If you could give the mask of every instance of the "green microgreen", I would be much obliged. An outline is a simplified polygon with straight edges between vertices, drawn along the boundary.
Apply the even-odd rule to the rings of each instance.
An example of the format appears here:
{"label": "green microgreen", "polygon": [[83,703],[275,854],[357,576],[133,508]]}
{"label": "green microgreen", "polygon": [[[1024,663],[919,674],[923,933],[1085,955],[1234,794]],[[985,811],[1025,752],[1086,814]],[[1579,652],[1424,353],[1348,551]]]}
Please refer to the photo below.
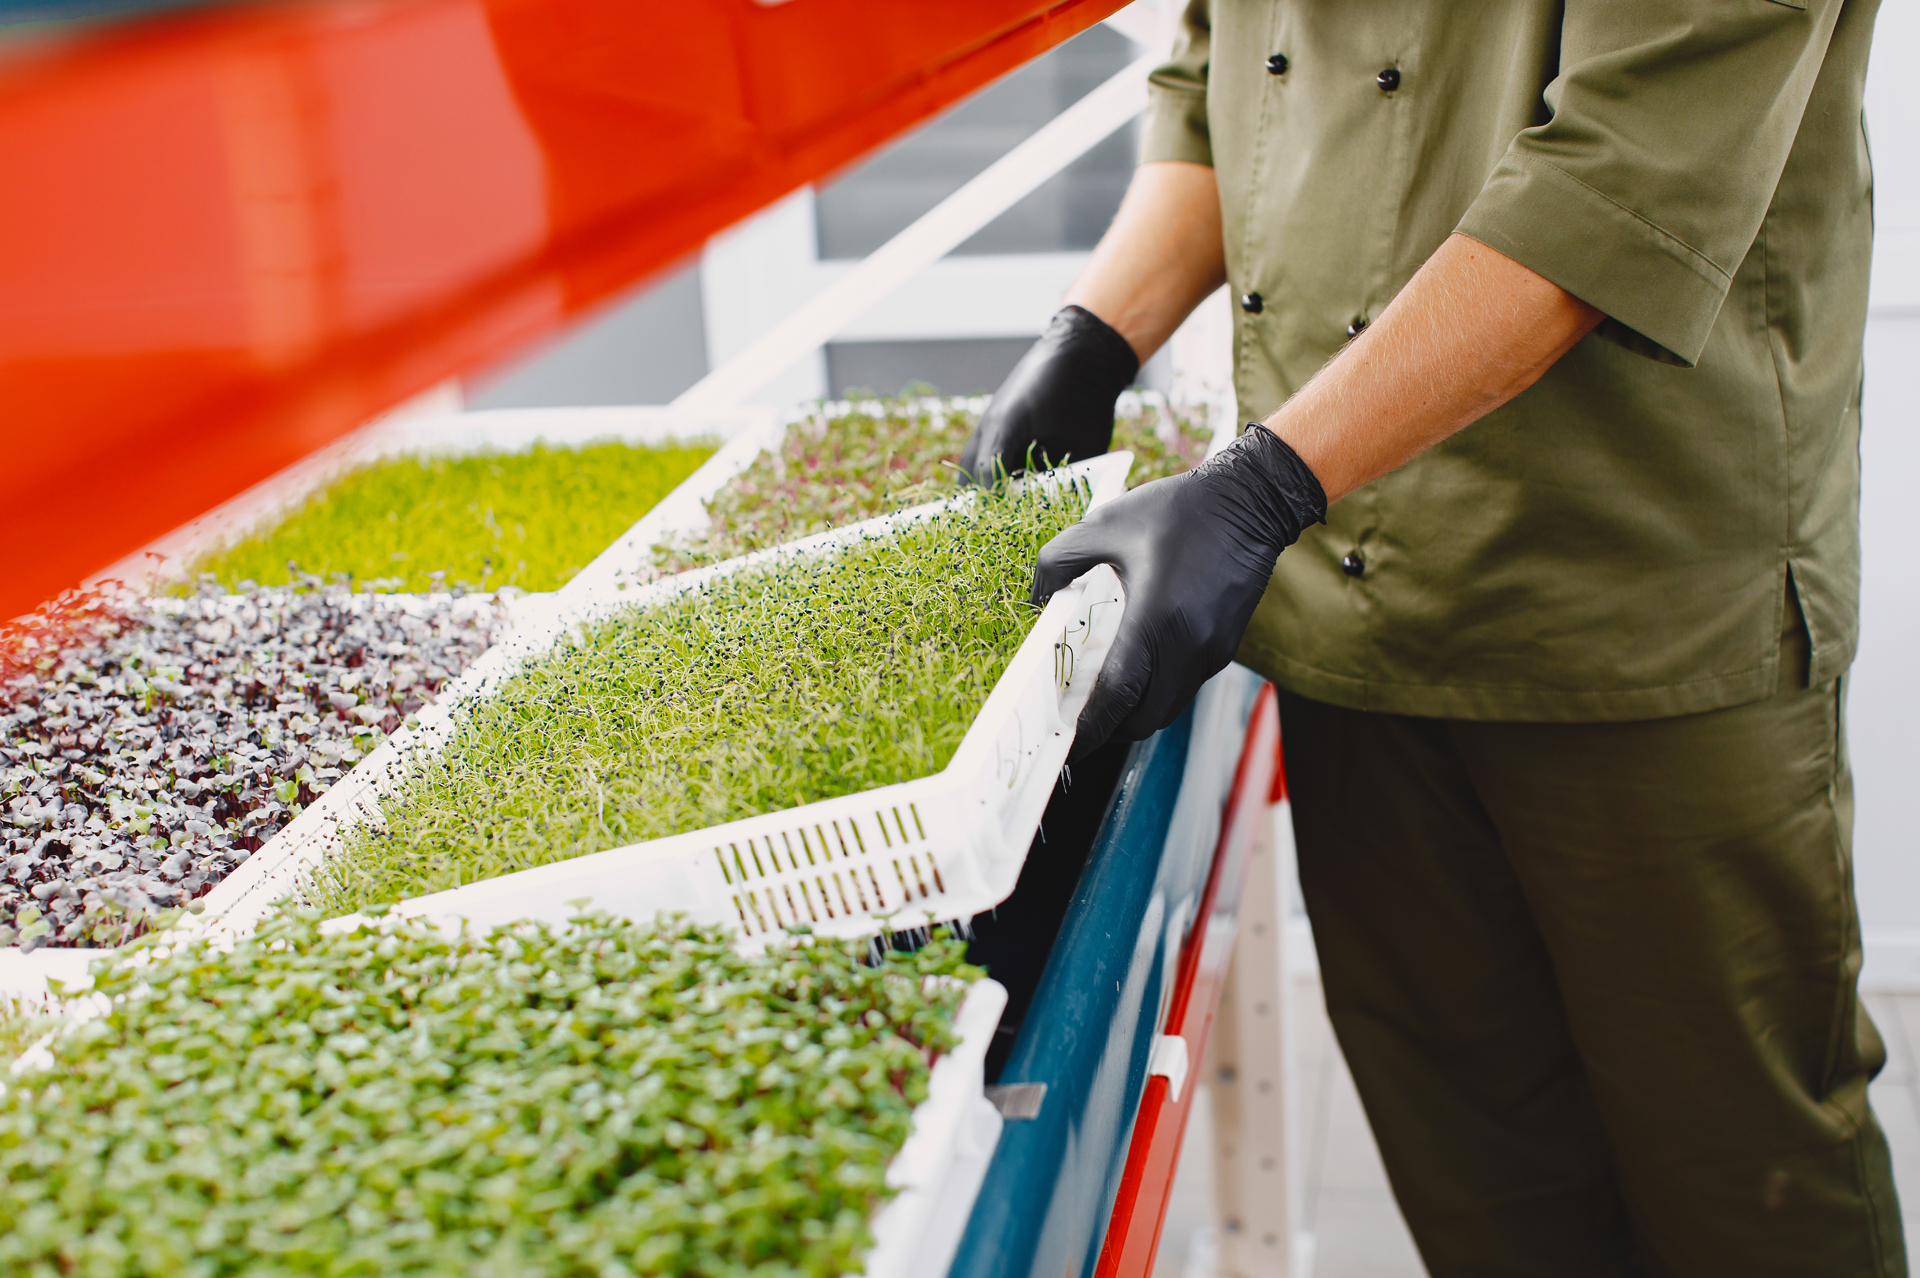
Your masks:
{"label": "green microgreen", "polygon": [[[790,425],[777,449],[766,451],[708,501],[709,529],[666,539],[653,550],[656,569],[676,573],[878,515],[896,507],[943,497],[957,486],[959,456],[978,418],[965,400],[940,401],[909,394],[895,399],[857,401],[833,416],[821,410]],[[1112,449],[1134,452],[1129,487],[1183,471],[1203,460],[1211,437],[1204,408],[1168,407],[1163,401],[1129,399],[1116,417]]]}
{"label": "green microgreen", "polygon": [[427,591],[450,581],[486,591],[509,585],[530,591],[552,591],[569,579],[711,455],[714,444],[698,440],[649,447],[607,442],[572,448],[539,445],[518,453],[489,452],[459,457],[400,457],[352,471],[317,493],[273,528],[193,564],[193,573],[209,573],[231,589],[248,580],[271,585],[294,580],[289,565],[324,578],[340,573],[393,590]]}
{"label": "green microgreen", "polygon": [[51,1065],[12,1076],[0,1097],[0,1272],[109,1278],[328,1275],[808,1275],[829,1278],[857,1269],[870,1242],[868,1219],[892,1195],[884,1176],[928,1090],[929,1058],[954,1046],[953,1017],[973,970],[946,937],[910,955],[803,937],[752,959],[736,955],[724,933],[671,919],[645,924],[586,914],[561,927],[531,924],[458,935],[392,916],[331,936],[311,916],[289,915],[222,952],[202,940],[184,943],[149,962],[97,963],[94,984],[111,1009],[54,1036]]}
{"label": "green microgreen", "polygon": [[455,734],[383,803],[384,826],[358,829],[308,886],[312,903],[341,914],[377,902],[408,898],[562,859],[919,777],[943,768],[1035,619],[1027,598],[1031,567],[1042,544],[1084,511],[1086,495],[1073,485],[1033,485],[997,491],[825,554],[776,556],[770,563],[725,574],[663,602],[632,606],[594,623],[528,665],[489,696],[457,709]]}
{"label": "green microgreen", "polygon": [[0,1071],[62,1023],[62,1018],[35,1002],[19,997],[0,997]]}

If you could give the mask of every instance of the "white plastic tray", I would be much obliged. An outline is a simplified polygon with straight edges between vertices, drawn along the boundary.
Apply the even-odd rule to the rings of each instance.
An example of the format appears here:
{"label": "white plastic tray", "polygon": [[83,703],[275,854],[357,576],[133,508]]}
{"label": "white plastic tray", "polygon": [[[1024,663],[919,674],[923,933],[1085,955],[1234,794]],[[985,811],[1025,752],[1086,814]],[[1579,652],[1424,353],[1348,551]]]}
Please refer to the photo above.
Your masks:
{"label": "white plastic tray", "polygon": [[518,451],[538,443],[570,448],[611,439],[638,445],[704,437],[730,442],[745,436],[764,438],[777,421],[773,410],[748,408],[722,413],[692,415],[661,407],[582,407],[395,414],[375,420],[166,535],[95,576],[94,580],[117,580],[144,587],[180,579],[185,565],[205,554],[258,532],[349,470],[396,457],[432,455],[462,456],[485,450]]}
{"label": "white plastic tray", "polygon": [[[877,400],[823,402],[776,416],[772,412],[726,436],[730,442],[568,584],[568,592],[630,591],[652,579],[646,568],[650,549],[669,533],[702,530],[710,525],[705,504],[733,478],[751,465],[761,452],[778,449],[793,425],[818,418],[839,416],[858,408],[880,413],[888,407]],[[952,412],[983,413],[991,397],[981,395],[969,397],[927,397],[917,401],[921,410],[938,418]],[[1231,443],[1237,434],[1231,406],[1208,406],[1215,433],[1208,455]],[[1128,390],[1119,397],[1116,413],[1134,413],[1146,408],[1168,409],[1167,397],[1157,392]]]}
{"label": "white plastic tray", "polygon": [[[867,1278],[938,1278],[948,1271],[1001,1134],[1003,1118],[984,1094],[984,1059],[1009,997],[1003,985],[983,977],[971,985],[955,1017],[956,1047],[935,1062],[930,1074],[927,1098],[912,1110],[910,1136],[887,1168],[887,1182],[899,1191],[870,1221],[875,1243],[861,1272]],[[49,1034],[4,1067],[6,1077],[52,1065]],[[93,995],[70,1004],[69,1013],[81,1021],[105,1012],[105,1000]],[[54,951],[65,958],[79,951]]]}
{"label": "white plastic tray", "polygon": [[[586,594],[604,597],[641,588],[655,577],[648,567],[652,548],[670,533],[699,531],[710,526],[706,505],[729,481],[749,467],[762,452],[778,449],[791,426],[823,414],[833,417],[870,403],[875,412],[884,407],[875,401],[841,401],[806,407],[777,416],[770,412],[726,437],[729,442],[651,511],[566,584],[565,592],[571,596]],[[958,408],[977,412],[984,408],[985,396],[970,400],[925,399],[919,403],[924,410],[937,416]]]}
{"label": "white plastic tray", "polygon": [[[944,769],[931,776],[551,864],[402,903],[401,909],[443,921],[464,918],[480,926],[531,918],[563,923],[586,898],[598,909],[643,919],[675,909],[703,922],[735,925],[749,948],[797,924],[827,935],[851,936],[969,916],[994,907],[1011,892],[1119,619],[1122,594],[1113,570],[1101,566],[1048,603]],[[412,729],[401,729],[206,897],[206,920],[219,930],[248,931],[361,821],[378,819],[378,797],[403,778],[418,752],[440,749],[453,731],[453,705],[485,696],[529,657],[552,646],[574,625],[606,612],[665,599],[720,575],[795,555],[821,554],[975,498],[965,495],[843,528],[635,589],[565,589],[553,614],[515,630],[466,671]],[[1024,482],[1090,484],[1093,505],[1122,493],[1131,455],[1119,452]]]}
{"label": "white plastic tray", "polygon": [[1003,1127],[1003,1118],[984,1093],[984,1059],[1008,999],[1004,986],[984,977],[971,987],[955,1018],[959,1042],[951,1053],[937,1060],[930,1074],[928,1098],[913,1110],[911,1136],[888,1167],[887,1180],[902,1191],[871,1220],[875,1243],[863,1269],[867,1278],[939,1278],[949,1270]]}

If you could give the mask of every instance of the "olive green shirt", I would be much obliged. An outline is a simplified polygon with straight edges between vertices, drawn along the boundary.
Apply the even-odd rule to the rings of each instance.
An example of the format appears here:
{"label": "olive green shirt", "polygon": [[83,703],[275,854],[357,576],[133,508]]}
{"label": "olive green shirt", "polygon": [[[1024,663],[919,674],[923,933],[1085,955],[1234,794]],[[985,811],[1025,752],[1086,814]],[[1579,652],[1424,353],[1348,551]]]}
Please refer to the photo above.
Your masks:
{"label": "olive green shirt", "polygon": [[1152,75],[1142,158],[1212,164],[1218,175],[1235,318],[1235,385],[1243,420],[1268,416],[1384,306],[1453,231],[1472,236],[1599,308],[1608,318],[1524,394],[1409,464],[1346,497],[1280,561],[1240,657],[1298,694],[1353,708],[1460,718],[1588,721],[1664,717],[1738,704],[1774,693],[1787,589],[1797,589],[1812,643],[1811,682],[1830,681],[1851,661],[1857,637],[1859,392],[1871,237],[1870,172],[1861,106],[1875,0],[1192,0],[1172,60]]}

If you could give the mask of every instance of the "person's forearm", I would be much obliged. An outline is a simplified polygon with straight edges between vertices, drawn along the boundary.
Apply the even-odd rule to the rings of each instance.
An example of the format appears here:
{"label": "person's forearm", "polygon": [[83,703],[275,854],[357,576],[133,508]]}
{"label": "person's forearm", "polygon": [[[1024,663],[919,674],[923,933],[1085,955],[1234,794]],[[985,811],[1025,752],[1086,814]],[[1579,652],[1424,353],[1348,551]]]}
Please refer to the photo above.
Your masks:
{"label": "person's forearm", "polygon": [[1064,297],[1065,304],[1081,306],[1121,334],[1143,364],[1159,349],[1197,304],[1226,281],[1218,189],[1212,167],[1180,162],[1155,162],[1138,167],[1114,221],[1093,252],[1089,263]]}
{"label": "person's forearm", "polygon": [[1449,238],[1369,327],[1263,424],[1291,446],[1315,473],[1330,502],[1409,460],[1522,392],[1600,321],[1602,313],[1513,260],[1458,233]]}

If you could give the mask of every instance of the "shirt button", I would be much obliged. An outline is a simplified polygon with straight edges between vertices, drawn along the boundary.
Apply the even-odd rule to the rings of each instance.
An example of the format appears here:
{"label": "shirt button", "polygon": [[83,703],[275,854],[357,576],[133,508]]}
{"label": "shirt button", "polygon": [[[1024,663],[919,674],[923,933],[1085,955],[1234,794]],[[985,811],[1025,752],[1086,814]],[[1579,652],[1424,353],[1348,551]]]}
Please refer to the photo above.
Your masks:
{"label": "shirt button", "polygon": [[1368,320],[1364,317],[1355,317],[1346,328],[1346,333],[1349,340],[1357,337],[1368,325]]}
{"label": "shirt button", "polygon": [[1401,73],[1397,68],[1389,67],[1380,71],[1376,77],[1376,82],[1381,90],[1388,93],[1395,91],[1399,87],[1401,80]]}
{"label": "shirt button", "polygon": [[1271,74],[1277,76],[1285,74],[1289,68],[1289,60],[1283,53],[1274,53],[1267,58],[1265,64],[1267,71]]}
{"label": "shirt button", "polygon": [[1264,300],[1261,294],[1256,291],[1244,294],[1240,299],[1240,304],[1244,312],[1251,314],[1260,314],[1264,308]]}
{"label": "shirt button", "polygon": [[1361,577],[1365,570],[1365,561],[1357,550],[1348,552],[1341,561],[1341,567],[1343,572],[1350,577],[1355,578]]}

